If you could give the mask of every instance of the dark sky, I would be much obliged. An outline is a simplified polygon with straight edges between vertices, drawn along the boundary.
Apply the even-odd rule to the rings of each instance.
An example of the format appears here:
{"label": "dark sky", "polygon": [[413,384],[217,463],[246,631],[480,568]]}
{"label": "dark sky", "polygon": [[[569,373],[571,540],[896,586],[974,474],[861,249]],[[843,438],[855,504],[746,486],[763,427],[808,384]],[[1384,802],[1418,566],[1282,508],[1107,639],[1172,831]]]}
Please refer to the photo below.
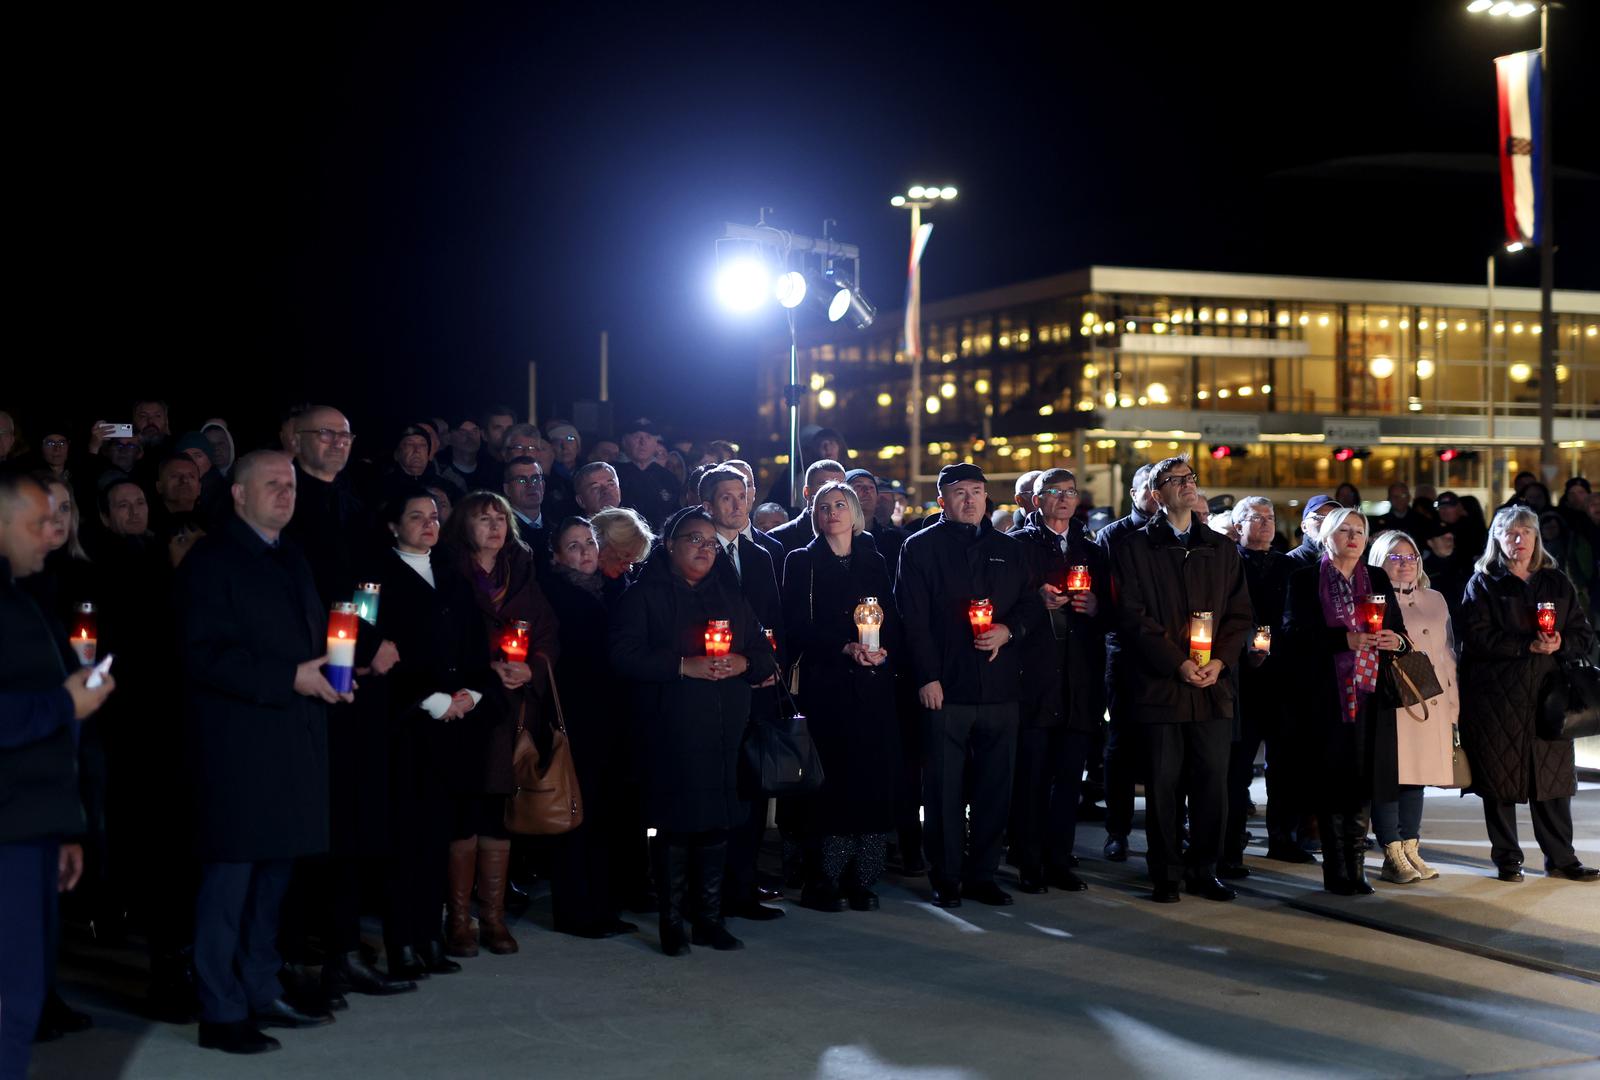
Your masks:
{"label": "dark sky", "polygon": [[[719,14],[696,8],[436,4],[414,10],[228,9],[201,18],[135,15],[87,26],[78,13],[43,13],[12,42],[39,67],[20,95],[37,191],[14,208],[40,243],[22,314],[42,325],[31,374],[77,371],[86,409],[111,409],[145,386],[175,399],[180,427],[221,411],[261,424],[286,402],[316,396],[346,407],[368,431],[411,415],[525,398],[525,361],[541,363],[543,413],[594,394],[598,331],[610,329],[617,408],[719,434],[748,422],[756,341],[777,322],[733,324],[708,302],[713,237],[770,205],[781,225],[814,234],[825,216],[865,251],[865,291],[885,310],[900,304],[907,221],[886,199],[924,177],[959,185],[958,204],[940,211],[923,278],[928,300],[1099,263],[1477,282],[1500,233],[1492,56],[1537,45],[1537,23],[1468,16],[1461,1],[1398,4],[1065,4],[1049,17],[1001,7],[805,6],[805,20],[763,22],[751,6]],[[1556,158],[1581,174],[1558,186],[1559,286],[1600,289],[1600,183],[1594,134],[1596,23],[1591,3],[1573,0],[1554,19]],[[1533,260],[1502,264],[1503,281],[1533,284]],[[6,397],[38,400],[24,377]]]}

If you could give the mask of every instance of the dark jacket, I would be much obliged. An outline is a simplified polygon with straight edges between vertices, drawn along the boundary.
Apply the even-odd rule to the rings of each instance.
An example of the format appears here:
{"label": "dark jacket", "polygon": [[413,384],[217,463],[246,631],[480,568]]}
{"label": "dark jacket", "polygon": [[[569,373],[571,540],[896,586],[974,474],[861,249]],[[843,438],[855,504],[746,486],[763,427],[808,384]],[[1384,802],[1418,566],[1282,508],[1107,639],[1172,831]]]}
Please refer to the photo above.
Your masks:
{"label": "dark jacket", "polygon": [[177,576],[176,605],[183,664],[183,697],[196,802],[196,853],[202,861],[247,862],[289,858],[326,851],[328,843],[328,773],[325,705],[293,690],[296,666],[326,652],[326,618],[307,563],[292,541],[284,540],[274,549],[240,519],[234,517],[222,531],[203,538],[186,557]]}
{"label": "dark jacket", "polygon": [[1305,534],[1300,544],[1286,553],[1286,557],[1292,564],[1291,571],[1306,566],[1318,564],[1323,554],[1323,549],[1319,541]]}
{"label": "dark jacket", "polygon": [[[848,835],[891,831],[894,827],[895,774],[899,759],[899,727],[896,714],[895,667],[905,660],[901,624],[889,593],[890,582],[882,557],[863,535],[855,536],[848,561],[842,561],[821,537],[787,556],[783,608],[793,653],[800,664],[800,707],[806,716],[824,770],[824,784],[811,803],[811,821],[821,834]],[[844,646],[859,639],[853,612],[862,598],[876,596],[885,614],[880,641],[889,658],[877,667],[863,667],[844,653]]]}
{"label": "dark jacket", "polygon": [[[1274,640],[1266,656],[1247,650],[1234,670],[1240,697],[1240,725],[1249,725],[1258,733],[1285,713],[1286,696],[1282,673],[1287,665],[1282,642]],[[1251,604],[1253,627],[1268,626],[1275,636],[1282,623],[1289,577],[1294,567],[1286,554],[1270,550],[1256,552],[1238,544],[1237,549],[1242,563]]]}
{"label": "dark jacket", "polygon": [[883,559],[891,581],[896,578],[900,551],[909,533],[893,525],[869,520],[869,533],[875,544],[877,551]]}
{"label": "dark jacket", "polygon": [[1080,519],[1071,519],[1066,533],[1067,549],[1062,552],[1059,535],[1049,530],[1036,510],[1025,525],[1011,534],[1023,544],[1029,556],[1031,588],[1036,592],[1046,583],[1063,590],[1069,567],[1087,565],[1098,610],[1091,616],[1077,614],[1069,605],[1045,614],[1041,632],[1029,635],[1025,643],[1022,660],[1024,688],[1022,719],[1023,727],[1051,727],[1063,725],[1092,735],[1103,722],[1106,703],[1104,675],[1106,635],[1112,626],[1112,577],[1106,552],[1089,538]]}
{"label": "dark jacket", "polygon": [[[1124,692],[1129,664],[1120,656],[1121,648],[1114,624],[1105,639],[1106,663],[1104,682],[1110,711],[1119,724],[1125,712],[1130,708],[1131,696]],[[1113,543],[1126,534],[1144,528],[1152,517],[1135,506],[1130,514],[1106,524],[1095,534],[1094,541],[1107,555],[1106,562],[1110,563]]]}
{"label": "dark jacket", "polygon": [[78,793],[77,728],[71,696],[62,685],[70,671],[79,667],[66,644],[65,630],[16,585],[8,562],[0,557],[0,843],[67,837],[83,832],[85,820]]}
{"label": "dark jacket", "polygon": [[762,629],[772,629],[779,642],[780,656],[784,637],[784,610],[778,586],[778,571],[765,547],[740,536],[737,540],[741,570],[736,573],[731,560],[723,550],[719,550],[715,565],[715,572],[723,575],[725,582],[741,594],[750,605]]}
{"label": "dark jacket", "polygon": [[658,533],[667,518],[680,507],[682,484],[665,467],[652,462],[642,469],[631,461],[625,460],[615,466],[621,495],[621,506],[637,511]]}
{"label": "dark jacket", "polygon": [[[693,832],[731,828],[746,820],[748,806],[740,797],[738,778],[739,750],[751,712],[751,688],[777,671],[750,605],[715,571],[693,586],[673,571],[664,548],[649,560],[636,582],[624,592],[610,627],[609,654],[615,674],[634,683],[633,729],[646,825],[675,832]],[[733,636],[732,652],[745,656],[750,666],[742,677],[713,681],[679,676],[681,658],[704,654],[704,635],[708,620],[729,619]]]}
{"label": "dark jacket", "polygon": [[609,788],[627,774],[626,740],[629,705],[627,694],[619,692],[618,678],[612,670],[608,651],[610,618],[607,603],[599,591],[592,592],[575,584],[566,568],[554,567],[544,580],[544,588],[559,626],[560,657],[555,669],[564,712],[572,755],[586,806],[610,819],[615,809],[599,805]]}
{"label": "dark jacket", "polygon": [[1178,670],[1189,654],[1190,615],[1197,611],[1212,611],[1214,618],[1212,657],[1229,670],[1237,665],[1252,628],[1249,597],[1237,550],[1226,538],[1193,520],[1184,545],[1164,514],[1157,514],[1141,529],[1127,531],[1112,544],[1113,581],[1119,648],[1126,650],[1128,687],[1134,719],[1148,724],[1194,721],[1235,716],[1234,688],[1226,673],[1208,688],[1195,688],[1180,680]]}
{"label": "dark jacket", "polygon": [[[1018,541],[993,529],[986,517],[976,527],[945,519],[909,538],[903,546],[894,597],[905,628],[912,676],[918,688],[938,680],[947,703],[971,705],[1021,701],[1021,667],[1023,644],[1029,634],[1042,629],[1045,610],[1036,592],[1031,589],[1025,549]],[[971,600],[986,597],[993,603],[995,624],[1005,624],[1013,636],[991,662],[990,655],[975,648],[968,612]]]}
{"label": "dark jacket", "polygon": [[780,570],[786,565],[786,557],[788,553],[806,546],[815,536],[814,526],[811,515],[810,507],[805,507],[796,517],[772,530],[768,535],[782,546],[785,558]]}
{"label": "dark jacket", "polygon": [[[1473,773],[1473,792],[1504,802],[1525,802],[1531,797],[1541,800],[1573,795],[1576,791],[1574,744],[1571,740],[1545,741],[1535,735],[1535,717],[1544,680],[1558,676],[1559,662],[1588,656],[1594,645],[1594,632],[1568,578],[1559,569],[1547,568],[1534,573],[1526,583],[1508,571],[1477,572],[1469,582],[1455,628],[1462,651],[1458,671],[1461,687],[1460,733]],[[1554,656],[1535,654],[1528,649],[1537,636],[1536,603],[1555,602],[1562,649]]]}

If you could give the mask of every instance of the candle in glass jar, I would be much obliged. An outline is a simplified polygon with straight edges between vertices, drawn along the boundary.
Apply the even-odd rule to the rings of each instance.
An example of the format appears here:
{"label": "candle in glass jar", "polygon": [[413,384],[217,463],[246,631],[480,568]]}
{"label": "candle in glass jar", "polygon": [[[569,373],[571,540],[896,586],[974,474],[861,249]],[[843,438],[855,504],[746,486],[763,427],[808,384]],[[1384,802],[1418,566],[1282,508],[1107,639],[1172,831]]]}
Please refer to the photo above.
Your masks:
{"label": "candle in glass jar", "polygon": [[499,644],[502,653],[508,662],[526,662],[529,652],[529,641],[530,623],[524,620],[514,620],[506,629],[501,638]]}
{"label": "candle in glass jar", "polygon": [[358,583],[356,588],[353,600],[356,607],[358,616],[369,625],[376,625],[381,589],[381,583]]}
{"label": "candle in glass jar", "polygon": [[863,597],[854,610],[854,620],[858,633],[858,643],[872,652],[881,649],[881,628],[884,618],[883,608],[876,597]]}
{"label": "candle in glass jar", "polygon": [[330,609],[327,637],[327,679],[334,689],[341,694],[350,692],[352,685],[358,629],[357,609],[354,603],[334,603]]}
{"label": "candle in glass jar", "polygon": [[1214,621],[1213,612],[1194,612],[1191,616],[1189,632],[1189,656],[1196,664],[1202,666],[1206,665],[1211,660]]}
{"label": "candle in glass jar", "polygon": [[1366,627],[1369,633],[1378,633],[1382,628],[1386,606],[1386,597],[1382,594],[1372,594],[1362,598],[1358,606],[1358,618]]}
{"label": "candle in glass jar", "polygon": [[704,635],[706,656],[719,657],[728,655],[731,651],[732,639],[731,624],[729,620],[709,620]]}
{"label": "candle in glass jar", "polygon": [[71,638],[71,645],[80,663],[86,666],[93,665],[96,659],[97,645],[97,618],[94,604],[86,602],[77,606]]}
{"label": "candle in glass jar", "polygon": [[1069,567],[1067,573],[1064,591],[1071,592],[1088,591],[1091,587],[1091,578],[1088,567],[1083,565]]}
{"label": "candle in glass jar", "polygon": [[1263,625],[1256,628],[1252,641],[1252,649],[1257,652],[1265,654],[1270,652],[1271,638],[1271,625]]}
{"label": "candle in glass jar", "polygon": [[1541,634],[1553,634],[1556,629],[1557,618],[1556,605],[1552,602],[1541,602],[1536,605],[1537,624]]}
{"label": "candle in glass jar", "polygon": [[975,636],[979,636],[989,630],[993,623],[994,611],[992,602],[986,598],[972,600],[969,605],[969,619]]}

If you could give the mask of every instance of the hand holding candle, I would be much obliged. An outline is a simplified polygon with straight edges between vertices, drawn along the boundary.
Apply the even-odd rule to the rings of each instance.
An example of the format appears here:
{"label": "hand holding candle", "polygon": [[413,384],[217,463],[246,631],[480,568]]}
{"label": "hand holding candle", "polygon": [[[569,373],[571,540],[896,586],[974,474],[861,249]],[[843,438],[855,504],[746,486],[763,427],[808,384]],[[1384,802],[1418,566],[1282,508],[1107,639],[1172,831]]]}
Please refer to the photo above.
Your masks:
{"label": "hand holding candle", "polygon": [[1070,593],[1077,592],[1085,592],[1090,590],[1092,586],[1091,577],[1088,567],[1084,565],[1076,565],[1068,569],[1065,581],[1065,591]]}
{"label": "hand holding candle", "polygon": [[993,625],[994,609],[991,599],[984,598],[972,600],[969,604],[968,616],[975,637],[983,635]]}
{"label": "hand holding candle", "polygon": [[529,642],[530,624],[523,620],[515,620],[509,624],[500,638],[499,646],[506,661],[513,663],[526,663],[529,652]]}
{"label": "hand holding candle", "polygon": [[91,666],[95,663],[97,651],[97,618],[94,604],[86,602],[78,605],[75,615],[71,637],[71,645],[80,663],[85,666]]}
{"label": "hand holding candle", "polygon": [[327,641],[327,680],[335,691],[341,694],[348,694],[352,689],[358,625],[358,616],[354,602],[333,604],[329,614]]}

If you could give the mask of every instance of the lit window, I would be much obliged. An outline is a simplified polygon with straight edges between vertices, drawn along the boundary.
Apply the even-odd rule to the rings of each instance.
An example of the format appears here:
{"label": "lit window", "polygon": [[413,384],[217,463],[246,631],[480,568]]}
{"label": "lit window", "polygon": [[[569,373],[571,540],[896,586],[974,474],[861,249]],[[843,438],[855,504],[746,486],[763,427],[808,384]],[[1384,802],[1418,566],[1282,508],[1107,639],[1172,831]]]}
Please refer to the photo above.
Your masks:
{"label": "lit window", "polygon": [[989,393],[990,389],[990,382],[986,379],[980,378],[975,380],[973,389],[977,394],[984,395]]}

